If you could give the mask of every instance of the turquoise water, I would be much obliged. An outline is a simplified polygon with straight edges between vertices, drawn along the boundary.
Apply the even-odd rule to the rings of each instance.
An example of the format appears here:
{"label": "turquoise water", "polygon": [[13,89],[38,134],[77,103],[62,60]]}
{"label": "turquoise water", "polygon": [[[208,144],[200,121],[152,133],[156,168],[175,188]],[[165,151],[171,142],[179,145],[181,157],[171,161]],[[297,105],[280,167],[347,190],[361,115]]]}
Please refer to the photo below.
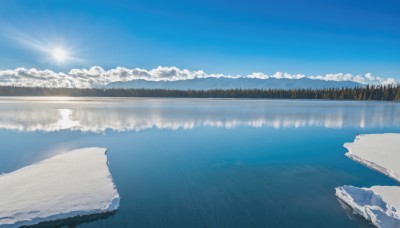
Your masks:
{"label": "turquoise water", "polygon": [[343,185],[363,186],[396,184],[393,180],[354,162],[344,156],[343,143],[353,141],[355,134],[389,132],[400,132],[400,103],[382,102],[263,100],[194,99],[72,98],[0,98],[0,173],[9,172],[66,150],[89,146],[107,147],[108,151],[109,166],[121,197],[120,209],[114,214],[101,217],[65,220],[61,225],[77,225],[81,227],[369,227],[371,226],[335,199],[334,188]]}

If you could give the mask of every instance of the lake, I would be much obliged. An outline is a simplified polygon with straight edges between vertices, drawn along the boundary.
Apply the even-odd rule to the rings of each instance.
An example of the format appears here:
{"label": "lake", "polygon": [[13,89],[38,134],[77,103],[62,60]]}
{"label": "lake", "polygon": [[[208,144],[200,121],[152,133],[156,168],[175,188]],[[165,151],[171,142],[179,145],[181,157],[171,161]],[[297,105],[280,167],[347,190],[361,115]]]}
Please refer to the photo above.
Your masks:
{"label": "lake", "polygon": [[69,219],[60,224],[82,227],[371,227],[365,221],[336,199],[334,188],[343,185],[366,187],[374,185],[397,185],[395,181],[345,157],[343,143],[353,141],[357,134],[369,133],[400,132],[400,103],[387,102],[277,100],[122,98],[11,97],[10,97],[1,97],[0,102],[0,173],[7,173],[67,150],[89,146],[104,147],[108,148],[109,167],[121,197],[120,209],[115,214],[79,219]]}

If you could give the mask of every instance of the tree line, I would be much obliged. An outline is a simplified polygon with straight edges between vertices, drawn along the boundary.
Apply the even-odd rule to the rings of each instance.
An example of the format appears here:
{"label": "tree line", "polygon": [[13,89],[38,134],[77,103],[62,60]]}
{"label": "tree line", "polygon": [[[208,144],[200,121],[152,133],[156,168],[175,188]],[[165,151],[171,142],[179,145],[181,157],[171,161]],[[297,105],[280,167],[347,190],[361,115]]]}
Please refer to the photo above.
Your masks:
{"label": "tree line", "polygon": [[400,101],[400,85],[377,85],[368,85],[364,87],[344,88],[308,89],[291,89],[287,90],[283,89],[224,89],[202,90],[178,90],[156,89],[133,89],[111,88],[59,88],[37,87],[5,86],[0,86],[0,96],[61,96],[84,97],[159,97],[192,98],[253,98],[276,99],[315,99],[338,100],[373,100],[396,101]]}

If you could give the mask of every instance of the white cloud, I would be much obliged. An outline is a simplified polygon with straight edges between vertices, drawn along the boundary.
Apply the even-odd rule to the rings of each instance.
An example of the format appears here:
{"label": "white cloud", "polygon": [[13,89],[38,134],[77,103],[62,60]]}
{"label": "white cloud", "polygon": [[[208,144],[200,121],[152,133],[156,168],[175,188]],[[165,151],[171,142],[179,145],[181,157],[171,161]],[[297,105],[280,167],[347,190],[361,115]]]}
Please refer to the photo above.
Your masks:
{"label": "white cloud", "polygon": [[269,76],[261,72],[253,72],[253,73],[247,76],[247,78],[251,78],[262,79],[266,79],[270,78]]}
{"label": "white cloud", "polygon": [[305,77],[305,75],[300,74],[296,74],[292,75],[287,73],[277,72],[271,77],[279,79],[300,79]]}
{"label": "white cloud", "polygon": [[23,68],[19,68],[12,70],[0,70],[0,85],[34,86],[53,87],[60,87],[87,88],[97,86],[102,86],[115,81],[126,81],[142,79],[152,81],[163,81],[188,80],[198,78],[206,78],[210,77],[219,78],[241,78],[239,77],[262,79],[274,78],[279,79],[297,79],[306,78],[331,81],[352,81],[364,84],[385,84],[400,83],[400,79],[390,78],[384,78],[368,73],[364,75],[356,75],[339,73],[333,74],[306,76],[302,74],[292,74],[280,72],[270,75],[265,74],[261,72],[255,72],[251,74],[243,76],[239,75],[209,74],[202,70],[192,71],[185,69],[180,69],[176,67],[159,67],[149,70],[138,68],[129,69],[122,67],[118,67],[108,70],[106,70],[99,66],[94,66],[88,69],[71,69],[68,73],[56,72],[49,70],[40,70],[33,68],[29,69]]}
{"label": "white cloud", "polygon": [[338,73],[334,74],[328,74],[321,76],[320,75],[316,76],[310,76],[307,78],[323,80],[340,81],[351,81],[360,83],[365,84],[380,84],[385,85],[389,84],[400,83],[400,79],[390,78],[383,78],[378,76],[374,76],[370,73],[366,73],[365,75],[355,75],[349,74]]}

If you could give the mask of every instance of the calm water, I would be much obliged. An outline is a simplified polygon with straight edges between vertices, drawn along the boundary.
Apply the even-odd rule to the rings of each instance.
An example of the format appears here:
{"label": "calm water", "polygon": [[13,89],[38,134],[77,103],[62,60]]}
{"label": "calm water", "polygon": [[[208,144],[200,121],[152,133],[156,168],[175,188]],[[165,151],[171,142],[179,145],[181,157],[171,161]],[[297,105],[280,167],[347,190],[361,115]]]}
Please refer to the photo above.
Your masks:
{"label": "calm water", "polygon": [[343,143],[352,141],[357,133],[400,132],[400,103],[378,102],[299,101],[269,100],[189,99],[75,98],[25,98],[0,98],[0,173],[9,172],[66,150],[89,146],[108,147],[109,166],[121,197],[120,209],[113,215],[96,218],[68,220],[64,223],[86,227],[370,227],[367,223],[338,202],[334,195],[334,188],[346,184],[358,186],[385,185],[397,184],[390,179],[344,157]]}

